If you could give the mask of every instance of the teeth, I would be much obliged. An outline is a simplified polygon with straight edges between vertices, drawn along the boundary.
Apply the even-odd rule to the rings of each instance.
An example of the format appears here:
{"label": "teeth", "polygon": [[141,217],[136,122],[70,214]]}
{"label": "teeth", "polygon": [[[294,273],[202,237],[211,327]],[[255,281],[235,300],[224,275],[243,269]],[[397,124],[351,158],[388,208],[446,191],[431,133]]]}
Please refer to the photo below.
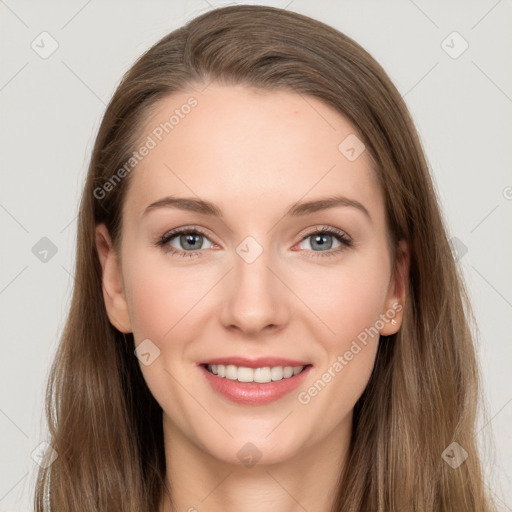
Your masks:
{"label": "teeth", "polygon": [[284,378],[289,378],[298,374],[304,369],[304,366],[295,366],[297,367],[287,366],[264,367],[258,368],[238,367],[234,365],[207,365],[207,370],[216,375],[232,380],[237,380],[240,382],[246,382],[267,383],[273,381],[278,381]]}
{"label": "teeth", "polygon": [[283,367],[278,366],[276,367],[272,367],[270,371],[271,373],[271,378],[273,381],[277,381],[282,379],[283,377]]}

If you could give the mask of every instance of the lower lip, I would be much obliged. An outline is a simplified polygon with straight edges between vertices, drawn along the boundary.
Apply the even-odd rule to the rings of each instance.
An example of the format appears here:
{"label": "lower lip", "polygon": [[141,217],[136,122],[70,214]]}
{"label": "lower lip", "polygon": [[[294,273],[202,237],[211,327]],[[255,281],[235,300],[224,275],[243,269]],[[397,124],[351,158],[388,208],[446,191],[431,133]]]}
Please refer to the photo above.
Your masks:
{"label": "lower lip", "polygon": [[208,371],[202,364],[200,368],[213,389],[228,399],[236,403],[250,405],[263,405],[279,399],[294,390],[304,381],[312,366],[308,366],[300,373],[289,378],[284,378],[278,381],[272,381],[268,383],[245,383],[217,376]]}

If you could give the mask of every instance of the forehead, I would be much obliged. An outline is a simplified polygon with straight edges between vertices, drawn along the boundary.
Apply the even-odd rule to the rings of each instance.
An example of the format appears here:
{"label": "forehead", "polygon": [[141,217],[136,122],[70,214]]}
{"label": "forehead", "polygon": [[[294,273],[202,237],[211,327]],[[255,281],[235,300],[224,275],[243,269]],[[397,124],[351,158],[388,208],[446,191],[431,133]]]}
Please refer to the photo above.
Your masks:
{"label": "forehead", "polygon": [[355,147],[356,155],[361,149],[354,126],[336,110],[314,97],[285,90],[264,91],[243,86],[228,86],[211,84],[201,92],[197,89],[178,93],[161,100],[146,121],[139,144],[152,147],[138,163],[132,173],[128,194],[132,207],[141,212],[148,204],[167,195],[196,196],[221,204],[228,214],[255,213],[264,202],[266,208],[284,209],[291,203],[321,195],[342,194],[366,204],[368,209],[382,207],[381,192],[366,150],[354,159],[354,152],[346,153],[347,146]]}

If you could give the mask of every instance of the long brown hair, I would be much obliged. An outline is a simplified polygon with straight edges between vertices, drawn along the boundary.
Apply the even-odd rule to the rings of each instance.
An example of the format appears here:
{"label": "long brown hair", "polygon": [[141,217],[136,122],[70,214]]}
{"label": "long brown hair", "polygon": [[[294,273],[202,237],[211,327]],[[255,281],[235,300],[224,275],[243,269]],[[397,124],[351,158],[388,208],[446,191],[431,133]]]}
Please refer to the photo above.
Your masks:
{"label": "long brown hair", "polygon": [[[102,293],[101,270],[95,244],[95,226],[105,222],[115,245],[121,234],[122,206],[130,174],[100,197],[97,191],[127,162],[140,141],[145,120],[160,99],[211,82],[246,85],[269,90],[282,88],[321,99],[351,121],[363,140],[384,193],[391,241],[407,240],[411,253],[408,296],[401,330],[396,335],[381,337],[373,374],[355,409],[348,463],[341,475],[333,511],[353,512],[386,511],[457,512],[490,510],[475,440],[475,421],[479,391],[472,323],[474,319],[463,280],[453,258],[432,180],[416,131],[404,101],[380,65],[356,42],[333,28],[305,16],[273,7],[238,5],[211,10],[164,37],[141,56],[123,78],[107,108],[97,136],[80,206],[74,290],[70,310],[49,378],[46,411],[51,445],[59,456],[50,467],[39,471],[35,493],[36,511],[43,512],[45,487],[50,491],[52,511],[152,512],[159,509],[166,487],[162,411],[146,385],[134,353],[134,336],[121,334],[108,320]],[[441,454],[454,441],[468,453],[468,458],[457,468],[450,467]]]}

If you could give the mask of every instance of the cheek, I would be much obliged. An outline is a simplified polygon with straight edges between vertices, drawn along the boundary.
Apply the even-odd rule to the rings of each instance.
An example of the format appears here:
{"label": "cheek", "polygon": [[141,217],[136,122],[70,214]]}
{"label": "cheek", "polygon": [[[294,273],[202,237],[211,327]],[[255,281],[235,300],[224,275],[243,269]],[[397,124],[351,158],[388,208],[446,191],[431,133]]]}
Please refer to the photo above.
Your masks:
{"label": "cheek", "polygon": [[[322,347],[323,355],[311,376],[297,392],[296,398],[301,408],[306,428],[316,431],[308,442],[313,443],[348,419],[356,403],[366,388],[373,369],[379,341],[379,335],[375,325],[381,311],[382,297],[380,287],[367,287],[345,281],[345,288],[329,295],[330,301],[325,301],[323,311],[319,313],[334,333],[324,329],[325,335],[315,338]],[[315,423],[318,417],[323,417],[320,429]]]}
{"label": "cheek", "polygon": [[149,258],[142,255],[139,259],[135,255],[125,272],[126,293],[129,306],[134,335],[136,340],[147,338],[153,339],[157,342],[171,338],[174,331],[179,330],[182,324],[186,324],[194,312],[194,308],[211,287],[210,278],[199,271],[192,271],[176,266],[172,268],[163,258]]}
{"label": "cheek", "polygon": [[388,262],[386,258],[378,257],[368,253],[368,257],[362,258],[358,256],[341,264],[338,268],[329,270],[320,269],[315,273],[310,272],[307,281],[303,281],[302,287],[297,282],[297,288],[314,314],[321,322],[317,322],[321,328],[323,343],[329,352],[333,350],[344,351],[351,341],[372,327],[377,326],[377,330],[382,329],[382,324],[377,322],[385,304],[389,280]]}
{"label": "cheek", "polygon": [[[152,394],[163,409],[167,411],[180,411],[184,418],[189,407],[187,395],[182,393],[175,380],[186,381],[190,367],[190,361],[186,360],[187,350],[192,340],[199,337],[203,325],[196,315],[207,302],[207,293],[214,280],[203,273],[177,266],[172,267],[166,259],[133,253],[125,272],[125,285],[133,332],[136,345],[149,338],[160,350],[160,355],[148,366],[141,365],[141,370]],[[193,417],[188,420],[193,423]]]}
{"label": "cheek", "polygon": [[332,414],[326,421],[331,427],[351,410],[367,385],[373,368],[379,341],[379,330],[383,327],[381,317],[385,303],[389,279],[389,260],[376,250],[368,253],[366,257],[357,256],[327,275],[324,270],[310,277],[303,291],[316,316],[322,320],[315,319],[315,326],[325,326],[312,335],[322,345],[323,357],[311,378],[300,391],[299,400],[311,413],[314,409],[318,414],[332,406]]}

